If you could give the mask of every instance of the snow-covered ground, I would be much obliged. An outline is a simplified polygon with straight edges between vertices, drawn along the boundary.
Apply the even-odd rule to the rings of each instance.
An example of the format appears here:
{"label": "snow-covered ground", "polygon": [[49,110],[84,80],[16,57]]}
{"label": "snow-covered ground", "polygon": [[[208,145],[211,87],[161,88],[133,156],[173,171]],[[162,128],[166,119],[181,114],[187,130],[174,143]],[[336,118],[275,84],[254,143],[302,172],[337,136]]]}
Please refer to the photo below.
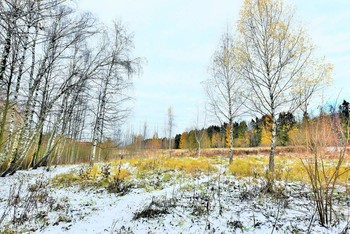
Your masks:
{"label": "snow-covered ground", "polygon": [[[280,191],[273,194],[266,193],[262,190],[266,187],[264,180],[245,178],[238,179],[227,173],[221,167],[221,172],[193,177],[179,173],[170,175],[174,176],[156,189],[147,189],[136,186],[123,196],[108,192],[103,188],[82,187],[77,185],[59,188],[47,183],[56,175],[72,171],[77,174],[81,166],[60,166],[47,171],[43,168],[29,171],[21,171],[12,176],[0,178],[0,231],[11,231],[42,233],[308,233],[341,233],[348,224],[350,215],[349,196],[340,196],[335,200],[334,207],[336,213],[334,225],[328,228],[320,226],[308,186],[300,183],[294,183],[280,184]],[[153,178],[138,179],[153,186],[157,178],[163,175],[154,175]],[[141,182],[134,179],[135,184]]]}

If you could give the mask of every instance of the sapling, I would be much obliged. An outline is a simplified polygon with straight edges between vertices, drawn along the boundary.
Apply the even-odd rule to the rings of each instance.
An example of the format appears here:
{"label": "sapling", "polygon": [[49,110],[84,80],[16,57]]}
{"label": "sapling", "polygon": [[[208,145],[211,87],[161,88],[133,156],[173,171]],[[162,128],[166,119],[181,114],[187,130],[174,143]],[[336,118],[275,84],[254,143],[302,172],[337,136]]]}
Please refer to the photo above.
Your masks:
{"label": "sapling", "polygon": [[[350,171],[349,167],[343,170],[341,170],[344,164],[349,141],[349,122],[345,127],[341,126],[339,119],[334,118],[335,112],[328,115],[322,114],[316,119],[312,121],[308,121],[305,126],[306,144],[308,152],[313,156],[309,159],[301,159],[303,165],[309,178],[313,196],[313,197],[321,226],[329,227],[334,220],[334,216],[335,212],[333,206],[334,197],[336,186],[341,176]],[[329,165],[333,160],[334,164]],[[329,149],[331,145],[333,149]]]}

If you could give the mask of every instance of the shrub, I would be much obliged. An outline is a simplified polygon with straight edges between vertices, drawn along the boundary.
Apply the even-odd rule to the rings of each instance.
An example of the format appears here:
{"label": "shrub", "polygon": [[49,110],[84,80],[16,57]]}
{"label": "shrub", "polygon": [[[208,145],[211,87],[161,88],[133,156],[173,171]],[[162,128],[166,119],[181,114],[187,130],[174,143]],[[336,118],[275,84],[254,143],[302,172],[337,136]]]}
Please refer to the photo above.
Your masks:
{"label": "shrub", "polygon": [[125,180],[129,178],[131,176],[131,172],[129,170],[120,168],[121,169],[117,168],[113,168],[110,177],[111,180],[117,179],[121,180]]}
{"label": "shrub", "polygon": [[[312,158],[301,160],[306,170],[311,185],[316,208],[321,225],[326,226],[330,226],[333,222],[335,211],[333,208],[333,202],[337,184],[343,176],[347,177],[350,170],[350,167],[344,163],[347,150],[349,143],[349,136],[350,126],[341,126],[341,124],[337,118],[333,118],[333,116],[322,115],[317,119],[306,123],[305,125],[306,145],[307,149],[313,156]],[[332,145],[332,149],[328,147]]]}
{"label": "shrub", "polygon": [[81,179],[78,175],[71,173],[63,173],[65,174],[61,174],[54,177],[51,182],[52,184],[58,187],[66,187],[70,186],[74,184],[77,184]]}
{"label": "shrub", "polygon": [[94,187],[105,188],[109,192],[117,193],[121,195],[125,194],[129,191],[132,186],[127,180],[131,175],[130,171],[126,169],[121,168],[121,164],[116,168],[115,166],[111,168],[111,165],[107,164],[100,166],[96,164],[92,167],[83,167],[77,175],[75,172],[57,175],[52,179],[51,183],[56,186],[66,187],[68,186],[77,185]]}
{"label": "shrub", "polygon": [[111,193],[115,193],[121,196],[122,196],[128,193],[132,187],[132,184],[127,182],[127,181],[119,179],[120,178],[116,178],[110,181],[109,182],[106,187],[107,191]]}
{"label": "shrub", "polygon": [[169,208],[175,207],[172,201],[167,199],[162,198],[158,200],[151,199],[153,200],[145,207],[141,210],[135,213],[133,219],[133,220],[137,220],[143,218],[149,219],[152,218],[157,218],[160,216],[169,214]]}
{"label": "shrub", "polygon": [[37,178],[33,183],[28,180],[21,178],[11,186],[7,200],[7,203],[3,210],[3,212],[0,216],[0,233],[13,233],[7,230],[22,230],[22,232],[32,232],[37,230],[37,225],[38,223],[44,227],[49,224],[49,213],[52,211],[57,211],[66,206],[66,204],[62,204],[60,200],[57,200],[50,195],[49,190],[49,182],[44,178]]}

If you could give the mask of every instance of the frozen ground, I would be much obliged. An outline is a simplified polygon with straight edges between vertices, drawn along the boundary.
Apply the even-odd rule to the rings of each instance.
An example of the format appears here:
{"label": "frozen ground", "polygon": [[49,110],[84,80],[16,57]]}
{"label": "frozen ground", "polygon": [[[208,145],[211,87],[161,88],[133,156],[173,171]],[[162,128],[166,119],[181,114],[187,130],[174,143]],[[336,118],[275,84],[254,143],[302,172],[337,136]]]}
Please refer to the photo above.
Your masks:
{"label": "frozen ground", "polygon": [[[47,171],[41,168],[36,170],[19,172],[12,176],[0,179],[0,231],[11,231],[41,233],[308,233],[341,233],[348,224],[350,212],[348,196],[340,196],[336,198],[335,205],[336,215],[334,224],[328,228],[320,226],[309,191],[307,186],[299,183],[280,184],[280,190],[272,195],[263,191],[266,186],[264,180],[252,179],[238,179],[225,173],[223,169],[218,173],[193,177],[177,173],[172,174],[172,178],[168,179],[155,189],[146,189],[136,185],[141,182],[134,179],[135,186],[123,196],[108,192],[103,188],[99,189],[74,185],[62,188],[55,187],[47,182],[56,175],[72,171],[77,174],[81,166],[61,166]],[[140,180],[151,185],[159,182],[160,173]]]}

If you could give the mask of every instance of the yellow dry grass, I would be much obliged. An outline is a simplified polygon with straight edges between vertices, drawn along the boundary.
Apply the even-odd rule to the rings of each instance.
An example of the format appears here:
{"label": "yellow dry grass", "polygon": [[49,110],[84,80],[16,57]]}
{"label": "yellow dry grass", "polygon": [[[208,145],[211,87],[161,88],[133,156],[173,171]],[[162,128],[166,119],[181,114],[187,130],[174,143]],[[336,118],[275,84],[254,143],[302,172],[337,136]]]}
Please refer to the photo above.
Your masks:
{"label": "yellow dry grass", "polygon": [[198,158],[184,157],[181,158],[177,157],[154,157],[156,158],[132,159],[126,160],[129,164],[131,166],[135,167],[138,172],[140,173],[171,170],[178,171],[188,174],[196,174],[210,172],[214,172],[218,169],[214,166],[213,166],[210,159],[202,157]]}
{"label": "yellow dry grass", "polygon": [[[312,160],[307,160],[299,158],[295,158],[283,156],[275,157],[275,177],[277,180],[290,181],[301,181],[305,182],[309,180],[306,170],[301,160],[304,160],[304,163],[312,165]],[[229,171],[234,175],[244,177],[252,177],[256,178],[265,176],[267,172],[268,166],[268,156],[246,156],[248,157],[234,159],[233,163],[228,167]],[[345,164],[340,167],[340,174],[339,181],[344,182],[349,181],[350,175],[350,166]],[[336,160],[330,159],[325,162],[325,172],[327,177],[331,176],[334,172],[336,164]]]}

